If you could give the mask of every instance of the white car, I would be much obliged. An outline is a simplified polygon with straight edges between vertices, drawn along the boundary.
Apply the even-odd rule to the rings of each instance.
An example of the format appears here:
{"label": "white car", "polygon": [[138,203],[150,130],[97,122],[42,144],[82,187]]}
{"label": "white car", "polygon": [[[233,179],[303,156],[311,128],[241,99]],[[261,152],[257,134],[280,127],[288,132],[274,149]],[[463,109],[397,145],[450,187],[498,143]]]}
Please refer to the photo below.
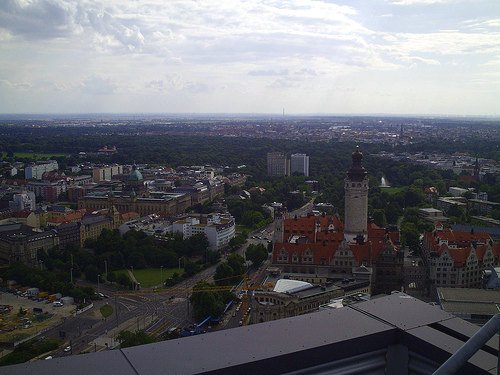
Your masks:
{"label": "white car", "polygon": [[54,301],[53,304],[54,307],[62,307],[63,305],[63,303],[59,301]]}
{"label": "white car", "polygon": [[71,350],[71,346],[68,346],[64,348],[64,352],[70,352]]}

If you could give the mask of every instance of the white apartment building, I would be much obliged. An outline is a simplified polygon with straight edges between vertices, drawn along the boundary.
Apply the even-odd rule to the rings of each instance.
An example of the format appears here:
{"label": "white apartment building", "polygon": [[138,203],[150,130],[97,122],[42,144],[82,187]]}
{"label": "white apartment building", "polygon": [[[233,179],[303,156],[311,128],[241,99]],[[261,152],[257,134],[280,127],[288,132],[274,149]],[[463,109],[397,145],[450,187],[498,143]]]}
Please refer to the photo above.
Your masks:
{"label": "white apartment building", "polygon": [[45,161],[38,161],[34,164],[30,165],[25,168],[25,179],[34,179],[41,180],[43,173],[52,171],[56,171],[59,169],[57,161],[53,160],[49,160]]}
{"label": "white apartment building", "polygon": [[188,238],[193,235],[202,233],[205,234],[208,240],[210,250],[217,251],[222,249],[229,245],[230,240],[235,237],[235,222],[233,217],[228,214],[221,214],[213,213],[208,215],[206,224],[200,222],[199,218],[191,217],[173,222],[173,232],[178,232],[182,233],[184,238]]}

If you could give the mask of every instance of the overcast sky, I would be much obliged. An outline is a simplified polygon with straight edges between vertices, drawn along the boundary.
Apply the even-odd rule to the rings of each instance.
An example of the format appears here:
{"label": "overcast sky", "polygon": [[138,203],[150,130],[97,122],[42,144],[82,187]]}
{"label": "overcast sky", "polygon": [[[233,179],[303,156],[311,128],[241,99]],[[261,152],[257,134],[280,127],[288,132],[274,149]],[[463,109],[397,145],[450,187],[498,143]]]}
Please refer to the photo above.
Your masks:
{"label": "overcast sky", "polygon": [[350,113],[500,115],[500,0],[271,0],[267,1],[213,0],[141,0],[77,1],[55,0],[0,0],[0,113],[179,112],[281,113],[283,107],[289,113]]}

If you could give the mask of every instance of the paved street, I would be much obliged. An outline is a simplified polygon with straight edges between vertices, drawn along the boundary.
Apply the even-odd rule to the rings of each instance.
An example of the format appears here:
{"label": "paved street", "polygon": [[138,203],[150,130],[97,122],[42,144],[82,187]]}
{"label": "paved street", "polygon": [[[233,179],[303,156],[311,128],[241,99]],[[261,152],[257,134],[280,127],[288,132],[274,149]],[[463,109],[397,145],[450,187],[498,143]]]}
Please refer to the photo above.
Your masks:
{"label": "paved street", "polygon": [[[110,297],[99,301],[95,301],[95,307],[88,311],[75,317],[68,317],[62,324],[47,331],[44,335],[59,338],[63,333],[65,342],[63,348],[71,344],[71,351],[65,352],[61,349],[53,356],[62,356],[114,347],[117,343],[116,336],[121,330],[130,330],[143,329],[147,332],[157,334],[164,332],[173,327],[184,327],[194,323],[191,318],[191,307],[189,301],[192,287],[200,281],[213,281],[213,276],[218,264],[210,267],[170,288],[159,289],[155,291],[147,290],[136,292],[117,292],[106,284],[100,286],[100,292]],[[274,223],[250,233],[248,241],[237,252],[244,257],[245,252],[249,244],[263,244],[267,249],[268,241],[273,239]],[[264,284],[267,276],[266,270],[272,262],[269,258],[257,269],[249,267],[247,284],[251,286]],[[222,323],[212,329],[223,329],[237,327],[242,319],[245,312],[241,309],[236,312],[236,303],[228,312]],[[113,315],[104,320],[101,316],[99,308],[106,303],[111,304],[114,310]],[[302,207],[290,213],[292,215],[304,215],[312,209],[312,200]],[[243,284],[235,292],[241,292]]]}

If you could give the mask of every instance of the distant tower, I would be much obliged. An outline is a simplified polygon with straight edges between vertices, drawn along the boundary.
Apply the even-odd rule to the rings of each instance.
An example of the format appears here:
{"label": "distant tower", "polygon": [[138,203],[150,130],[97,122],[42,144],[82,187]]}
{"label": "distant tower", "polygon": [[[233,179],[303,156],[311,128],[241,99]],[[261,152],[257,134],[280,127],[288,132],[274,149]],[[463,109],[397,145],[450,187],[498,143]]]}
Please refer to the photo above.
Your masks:
{"label": "distant tower", "polygon": [[368,179],[366,170],[362,165],[363,156],[359,149],[358,145],[352,155],[352,165],[347,174],[345,181],[345,220],[344,235],[347,241],[353,241],[357,236],[362,235],[366,240],[367,232],[368,191]]}

